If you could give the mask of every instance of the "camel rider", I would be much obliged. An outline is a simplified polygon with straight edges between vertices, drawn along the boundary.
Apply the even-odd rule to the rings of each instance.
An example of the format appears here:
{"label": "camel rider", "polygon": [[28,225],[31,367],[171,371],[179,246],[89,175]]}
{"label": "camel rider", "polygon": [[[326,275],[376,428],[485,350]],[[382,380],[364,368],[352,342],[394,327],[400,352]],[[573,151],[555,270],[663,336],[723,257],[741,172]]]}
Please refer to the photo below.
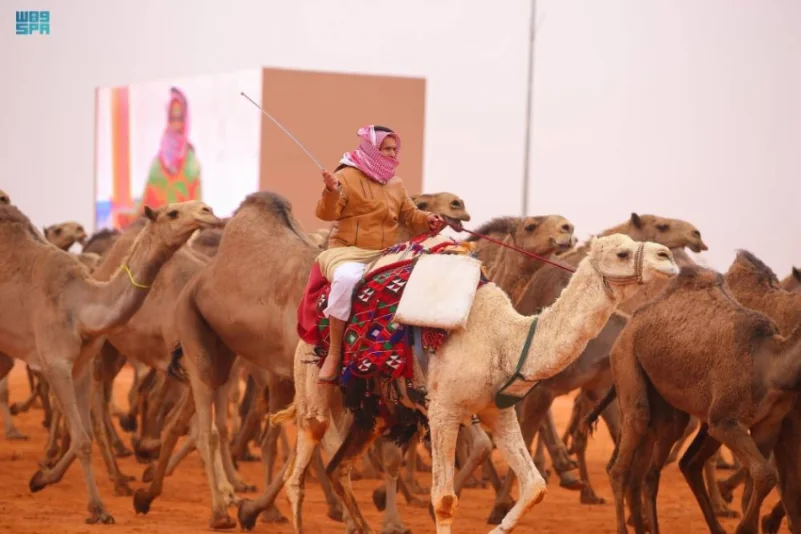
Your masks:
{"label": "camel rider", "polygon": [[401,178],[394,175],[399,162],[400,138],[392,129],[380,126],[368,126],[357,130],[361,141],[357,149],[344,154],[333,174],[326,170],[321,171],[325,185],[316,209],[316,216],[322,220],[335,223],[330,235],[328,249],[320,254],[317,259],[322,274],[332,284],[324,315],[329,318],[330,342],[329,350],[319,375],[319,384],[337,384],[342,356],[343,331],[350,317],[353,292],[364,273],[367,264],[379,257],[382,250],[395,244],[400,223],[406,225],[414,236],[430,231],[439,232],[445,224],[441,217],[418,209],[409,197]]}

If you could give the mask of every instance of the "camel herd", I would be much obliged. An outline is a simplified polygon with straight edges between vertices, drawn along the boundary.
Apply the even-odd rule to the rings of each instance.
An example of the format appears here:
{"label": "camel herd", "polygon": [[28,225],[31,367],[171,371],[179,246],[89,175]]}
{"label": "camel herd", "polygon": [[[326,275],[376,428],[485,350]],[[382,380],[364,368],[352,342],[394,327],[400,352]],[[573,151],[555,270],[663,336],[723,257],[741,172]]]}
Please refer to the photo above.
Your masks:
{"label": "camel herd", "polygon": [[[656,496],[662,467],[680,457],[679,465],[712,532],[724,532],[717,517],[739,515],[729,507],[735,486],[746,484],[738,533],[758,532],[761,501],[776,486],[782,500],[762,521],[763,532],[776,532],[785,514],[790,525],[801,524],[801,470],[793,459],[801,443],[801,409],[794,405],[801,378],[801,271],[797,267],[782,281],[753,254],[742,250],[725,274],[697,266],[686,252],[708,250],[699,230],[684,220],[635,213],[584,243],[577,243],[572,222],[559,215],[495,218],[482,226],[464,243],[483,263],[489,282],[478,289],[465,329],[451,332],[423,370],[416,361],[415,383],[426,391],[425,402],[382,385],[371,391],[389,410],[369,432],[358,425],[339,397],[329,400],[318,386],[313,347],[298,340],[296,315],[314,259],[326,246],[329,229],[304,232],[284,197],[267,191],[248,195],[231,218],[220,220],[204,202],[193,201],[150,209],[124,231],[104,230],[89,236],[78,223],[68,222],[40,229],[0,190],[0,238],[14,252],[0,259],[0,409],[6,440],[26,439],[14,425],[13,415],[40,406],[49,435],[40,467],[28,482],[32,493],[58,482],[77,457],[89,495],[89,523],[114,523],[98,490],[91,461],[94,439],[117,495],[131,495],[136,512],[147,515],[163,491],[171,491],[168,477],[194,449],[200,453],[211,496],[211,528],[236,528],[228,508],[238,504],[237,523],[250,530],[258,520],[290,523],[300,533],[306,469],[312,465],[326,497],[329,518],[355,532],[372,532],[349,485],[354,477],[383,477],[385,484],[374,491],[374,503],[384,511],[382,533],[407,532],[397,506],[399,494],[413,505],[428,508],[438,533],[450,532],[461,490],[489,482],[497,495],[488,521],[497,533],[511,531],[530,508],[544,499],[547,485],[546,451],[560,486],[578,491],[580,504],[602,504],[589,479],[586,454],[593,422],[602,417],[616,446],[608,467],[619,531],[659,532]],[[471,220],[463,200],[452,193],[414,196],[415,203],[457,225]],[[252,460],[250,442],[260,447],[265,481],[263,494],[252,500],[239,495],[257,491],[238,477],[237,462]],[[513,408],[500,409],[492,400],[497,390],[517,371],[536,386]],[[26,363],[30,393],[23,402],[10,405],[7,376],[16,358]],[[148,466],[141,478],[148,486],[133,492],[116,459],[132,455]],[[554,398],[575,392],[571,422],[560,436],[550,410]],[[391,439],[391,421],[401,420],[407,412],[421,413],[426,423],[403,440]],[[135,376],[124,411],[112,401],[116,376],[128,364]],[[726,480],[715,478],[722,444],[734,454],[736,472]],[[424,491],[415,478],[424,467],[420,447],[431,451],[432,488]],[[489,455],[495,446],[511,469],[501,478]],[[290,519],[284,517],[273,502],[283,488],[291,505]],[[298,428],[296,444],[288,443],[284,429],[290,423]],[[521,254],[520,250],[551,259],[555,266]]]}

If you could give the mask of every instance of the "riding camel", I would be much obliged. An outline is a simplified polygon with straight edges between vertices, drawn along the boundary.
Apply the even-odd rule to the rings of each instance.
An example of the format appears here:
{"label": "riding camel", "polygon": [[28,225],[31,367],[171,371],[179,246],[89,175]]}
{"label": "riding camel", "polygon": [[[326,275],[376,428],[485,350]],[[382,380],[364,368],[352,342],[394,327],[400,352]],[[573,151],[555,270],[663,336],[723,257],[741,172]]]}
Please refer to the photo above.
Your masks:
{"label": "riding camel", "polygon": [[[559,372],[577,356],[589,340],[597,334],[619,303],[635,293],[639,283],[647,284],[658,278],[674,276],[678,270],[668,249],[655,243],[637,243],[624,235],[594,239],[589,255],[579,267],[570,285],[555,304],[535,318],[522,316],[515,311],[507,294],[493,283],[484,284],[477,292],[465,329],[451,333],[430,363],[426,379],[429,402],[426,409],[433,451],[433,481],[431,494],[439,533],[449,532],[457,500],[453,486],[453,452],[460,423],[468,424],[472,414],[477,414],[482,424],[488,428],[507,462],[521,480],[521,498],[495,532],[509,531],[515,526],[523,512],[544,498],[545,485],[525,447],[513,408],[500,410],[491,402],[496,391],[510,378],[519,362],[521,374],[528,380],[542,380]],[[298,346],[295,359],[296,402],[280,416],[294,419],[299,428],[295,456],[286,486],[291,505],[293,524],[299,531],[303,476],[313,451],[320,441],[328,449],[341,442],[327,470],[358,532],[371,532],[353,497],[348,478],[349,464],[382,429],[380,424],[375,431],[351,424],[346,436],[336,411],[329,411],[316,383],[319,367],[307,363],[313,356],[313,347],[301,341]],[[525,344],[529,350],[519,348],[531,333],[534,337]],[[396,404],[385,399],[388,409]]]}
{"label": "riding camel", "polygon": [[[582,387],[580,395],[591,406],[601,399],[612,384],[609,362],[609,353],[630,312],[664,287],[666,281],[658,281],[644,288],[621,306],[597,336],[591,340],[577,360],[561,373],[541,383],[518,407],[523,435],[529,445],[537,435],[543,439],[537,444],[536,464],[544,466],[540,445],[546,445],[562,487],[580,490],[580,502],[586,504],[603,504],[605,500],[598,496],[590,483],[585,454],[587,442],[582,432],[574,434],[574,448],[577,455],[580,481],[569,472],[573,467],[563,442],[559,440],[550,410],[553,399]],[[682,251],[685,247],[697,252],[708,250],[697,228],[685,221],[658,216],[632,214],[628,221],[601,232],[601,237],[621,233],[634,239],[659,243],[671,249],[675,260],[680,265],[693,264],[692,260]],[[532,314],[552,304],[564,290],[571,279],[571,272],[551,265],[545,265],[530,278],[527,285],[512,297],[519,313]],[[497,524],[514,503],[510,494],[515,477],[511,472],[504,481],[502,489],[496,494],[496,500],[488,520],[489,524]],[[559,263],[574,268],[587,254],[586,244],[560,256]],[[619,418],[616,407],[612,406],[603,412],[604,419],[614,440],[619,431]],[[572,417],[578,419],[579,413]]]}
{"label": "riding camel", "polygon": [[[545,257],[570,247],[574,240],[572,223],[558,214],[533,217],[508,217],[492,220],[475,232],[482,235],[493,233],[499,236],[501,241],[516,248]],[[489,459],[492,449],[492,441],[478,424],[469,424],[460,428],[457,443],[457,454],[460,469],[455,478],[455,490],[458,495],[462,487],[468,487],[471,476],[476,467],[483,464],[491,480],[498,477]],[[489,243],[477,250],[478,258],[483,261],[486,257],[494,258],[496,268],[489,269],[490,279],[509,295],[532,275],[543,263],[529,258],[519,252],[505,249],[494,243]],[[399,517],[386,514],[383,532],[405,532],[405,528]],[[414,470],[413,466],[407,472],[410,476],[405,483],[416,493],[421,489],[411,477]],[[374,500],[377,504],[385,502],[384,489],[380,488],[373,495]],[[410,459],[416,456],[415,441],[410,444]],[[391,452],[384,451],[384,456],[396,461]],[[430,209],[430,205],[423,202],[419,209]],[[466,241],[474,243],[480,238],[472,237]],[[385,440],[378,439],[383,446]]]}
{"label": "riding camel", "polygon": [[792,267],[791,273],[780,282],[781,287],[788,291],[796,291],[801,290],[801,268],[796,267]]}
{"label": "riding camel", "polygon": [[[732,296],[722,274],[696,266],[682,268],[678,277],[656,299],[636,311],[620,336],[611,354],[615,385],[623,422],[620,439],[608,471],[614,494],[619,533],[626,533],[622,499],[627,495],[636,533],[646,531],[640,507],[643,503],[651,534],[657,534],[656,494],[660,472],[674,442],[681,436],[691,414],[703,421],[700,430],[680,462],[680,468],[698,501],[710,531],[717,533],[725,532],[717,520],[703,482],[703,467],[723,443],[731,449],[750,473],[754,490],[736,532],[757,533],[760,505],[777,480],[776,471],[765,457],[773,450],[779,473],[795,473],[796,454],[789,454],[791,447],[775,446],[782,436],[796,444],[799,438],[788,435],[781,421],[791,410],[801,375],[801,328],[795,328],[789,337],[781,337],[775,324],[766,316],[742,305]],[[797,488],[787,484],[782,497],[794,524],[801,524],[796,503]],[[687,325],[704,325],[701,330],[694,330]],[[643,487],[645,499],[639,496]]]}
{"label": "riding camel", "polygon": [[73,256],[48,243],[18,208],[8,205],[0,206],[0,240],[16,252],[0,261],[0,351],[3,363],[0,377],[7,375],[15,358],[39,365],[67,420],[71,438],[70,450],[52,470],[36,471],[30,482],[31,491],[36,492],[59,480],[76,457],[80,459],[89,496],[89,523],[111,523],[114,519],[107,511],[98,491],[91,462],[91,363],[100,350],[105,333],[128,320],[140,306],[160,268],[197,228],[216,224],[218,220],[207,205],[195,201],[170,205],[157,209],[145,208],[148,224],[139,237],[122,269],[108,282],[98,282],[92,278],[87,268]]}

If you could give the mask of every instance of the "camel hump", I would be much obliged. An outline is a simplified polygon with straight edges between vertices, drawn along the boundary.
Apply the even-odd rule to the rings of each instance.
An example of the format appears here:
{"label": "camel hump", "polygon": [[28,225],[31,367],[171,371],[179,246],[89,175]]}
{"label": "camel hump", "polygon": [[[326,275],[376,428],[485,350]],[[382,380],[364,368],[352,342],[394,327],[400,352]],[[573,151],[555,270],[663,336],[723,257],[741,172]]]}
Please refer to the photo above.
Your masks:
{"label": "camel hump", "polygon": [[740,249],[737,252],[735,264],[742,266],[750,270],[756,274],[761,278],[777,285],[779,284],[779,279],[772,269],[755,255],[749,251]]}

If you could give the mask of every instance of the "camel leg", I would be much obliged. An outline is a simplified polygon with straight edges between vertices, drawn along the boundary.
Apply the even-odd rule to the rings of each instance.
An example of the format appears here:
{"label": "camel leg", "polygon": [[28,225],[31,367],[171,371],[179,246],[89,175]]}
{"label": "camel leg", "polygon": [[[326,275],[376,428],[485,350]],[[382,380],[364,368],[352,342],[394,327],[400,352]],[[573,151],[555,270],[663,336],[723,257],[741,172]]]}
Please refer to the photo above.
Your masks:
{"label": "camel leg", "polygon": [[[737,532],[758,532],[758,527],[760,506],[777,481],[777,474],[758,447],[748,430],[739,421],[729,418],[720,418],[709,425],[709,433],[715,440],[726,445],[748,470],[754,489],[737,530]],[[709,410],[712,416],[715,412],[715,405]]]}
{"label": "camel leg", "polygon": [[578,468],[578,464],[570,458],[564,443],[559,438],[551,408],[549,406],[538,432],[538,437],[541,437],[543,442],[551,457],[553,467],[560,479],[560,487],[571,490],[579,490],[583,489],[584,485],[581,480],[577,479],[570,471],[574,470]]}
{"label": "camel leg", "polygon": [[129,496],[134,493],[127,483],[133,479],[128,477],[121,472],[112,448],[110,436],[104,424],[104,413],[108,405],[105,400],[103,389],[103,382],[99,380],[98,370],[101,364],[101,357],[94,360],[95,370],[92,386],[92,409],[91,417],[95,438],[110,477],[114,485],[115,496]]}
{"label": "camel leg", "polygon": [[57,406],[54,406],[51,422],[48,435],[48,440],[45,447],[45,457],[42,463],[42,467],[52,467],[55,463],[58,457],[59,449],[59,441],[62,415]]}
{"label": "camel leg", "polygon": [[[19,431],[14,424],[9,404],[9,396],[8,377],[4,376],[0,381],[0,413],[2,413],[5,438],[9,440],[27,440],[28,438]],[[3,374],[1,369],[0,374]]]}
{"label": "camel leg", "polygon": [[411,491],[417,494],[425,494],[430,493],[428,489],[421,486],[417,479],[417,474],[422,464],[419,460],[419,454],[417,449],[420,439],[419,433],[412,438],[406,454],[406,469],[405,480],[407,487],[409,487]]}
{"label": "camel leg", "polygon": [[480,415],[482,422],[488,426],[496,446],[518,479],[520,496],[517,502],[501,521],[499,525],[490,534],[499,534],[512,531],[528,509],[537,504],[545,497],[546,489],[546,482],[538,471],[529,453],[522,435],[516,414],[513,409],[507,409],[497,412],[492,412],[487,415]]}
{"label": "camel leg", "polygon": [[361,428],[353,421],[342,443],[330,461],[326,469],[327,474],[335,492],[343,502],[353,523],[361,534],[372,534],[373,531],[359,509],[350,481],[350,470],[354,462],[372,443],[378,435],[377,431],[373,429]]}
{"label": "camel leg", "polygon": [[717,486],[722,497],[727,503],[731,503],[733,499],[733,493],[736,488],[745,482],[748,475],[746,467],[742,467],[728,477],[717,481]]}
{"label": "camel leg", "polygon": [[669,464],[678,460],[681,450],[689,437],[696,431],[699,426],[699,421],[696,417],[692,416],[683,433],[679,440],[675,443],[666,463]]}
{"label": "camel leg", "polygon": [[[405,534],[410,531],[404,525],[397,507],[397,493],[400,473],[405,451],[390,441],[381,438],[378,444],[379,453],[385,472],[385,483],[384,512],[382,527],[382,534]],[[418,500],[417,507],[427,508],[428,504]],[[376,493],[374,490],[374,500]]]}
{"label": "camel leg", "polygon": [[[704,464],[703,473],[709,498],[716,516],[721,517],[737,518],[740,515],[735,511],[730,509],[721,494],[719,486],[717,483],[716,473],[717,453]],[[721,452],[719,448],[717,452]]]}
{"label": "camel leg", "polygon": [[[183,444],[175,453],[170,456],[165,474],[168,477],[172,475],[177,467],[186,457],[186,456],[197,448],[197,439],[196,428],[192,428],[189,435]],[[144,480],[142,481],[149,482]]]}
{"label": "camel leg", "polygon": [[[581,479],[584,485],[580,495],[580,503],[592,505],[605,504],[606,500],[597,495],[589,479],[589,472],[586,459],[586,452],[588,444],[588,434],[582,427],[580,423],[589,412],[606,393],[608,389],[604,388],[602,396],[601,391],[589,390],[583,390],[577,397],[583,397],[587,402],[582,403],[580,407],[573,406],[577,409],[578,421],[572,433],[573,445],[573,450],[578,460]],[[620,411],[616,403],[612,403],[600,414],[606,425],[613,442],[617,442],[619,438],[621,425],[620,416]]]}
{"label": "camel leg", "polygon": [[673,418],[654,421],[656,437],[653,449],[651,463],[643,479],[643,501],[646,523],[649,527],[651,534],[659,534],[657,508],[657,499],[662,469],[668,462],[669,457],[675,449],[674,444],[683,437],[689,418],[687,414],[668,408],[672,414]]}
{"label": "camel leg", "polygon": [[769,515],[762,518],[762,533],[767,534],[778,534],[782,519],[786,513],[791,531],[798,529],[801,524],[801,465],[798,461],[798,452],[801,448],[801,406],[797,400],[796,405],[782,422],[780,433],[773,450],[773,454],[779,477],[779,483],[778,487],[781,498]]}
{"label": "camel leg", "polygon": [[229,380],[215,392],[215,410],[214,417],[215,423],[219,436],[219,454],[227,481],[232,485],[235,492],[257,492],[256,486],[244,484],[239,477],[234,466],[228,435],[228,421],[229,389],[238,378],[238,373],[232,372]]}
{"label": "camel leg", "polygon": [[[525,443],[529,445],[524,449],[527,450],[540,428],[553,399],[550,391],[545,388],[536,388],[518,405],[520,426]],[[496,494],[494,505],[487,522],[489,524],[500,524],[502,518],[507,515],[514,503],[511,493],[516,478],[513,470],[509,470],[503,482],[501,489]]]}
{"label": "camel leg", "polygon": [[726,533],[717,518],[711,501],[704,485],[703,472],[704,465],[709,461],[720,446],[720,442],[709,434],[709,428],[706,423],[702,423],[698,432],[679,462],[679,466],[699,505],[709,528],[711,533],[720,534]]}
{"label": "camel leg", "polygon": [[328,507],[328,517],[333,520],[338,522],[342,522],[344,518],[344,513],[342,503],[336,495],[332,486],[328,478],[325,474],[325,467],[319,446],[314,451],[312,458],[312,466],[316,473],[321,487],[325,496]]}
{"label": "camel leg", "polygon": [[492,443],[488,435],[480,426],[480,422],[475,422],[460,431],[460,435],[471,444],[471,450],[468,458],[455,477],[454,485],[457,496],[461,494],[461,490],[465,487],[464,483],[468,476],[472,474],[478,466],[483,464],[485,460],[489,458],[492,451]]}
{"label": "camel leg", "polygon": [[634,354],[631,339],[623,336],[618,338],[616,348],[611,359],[616,382],[618,399],[621,411],[622,421],[620,438],[610,461],[607,471],[613,493],[618,534],[627,534],[624,503],[624,493],[629,486],[636,452],[648,432],[651,408],[649,402],[647,379]]}
{"label": "camel leg", "polygon": [[55,347],[42,347],[43,351],[48,355],[45,376],[56,397],[67,423],[71,439],[70,448],[51,471],[37,471],[29,482],[31,492],[37,492],[61,479],[68,468],[77,457],[81,463],[86,487],[89,494],[89,512],[88,523],[113,523],[114,519],[107,511],[98,491],[92,465],[92,432],[91,409],[92,377],[89,365],[78,371],[73,382],[73,367],[68,358],[61,359],[57,356],[62,353]]}
{"label": "camel leg", "polygon": [[153,501],[162,493],[164,480],[168,464],[178,440],[192,419],[195,414],[194,396],[187,390],[165,426],[162,443],[162,453],[157,460],[150,484],[147,489],[139,488],[134,494],[134,508],[137,514],[148,514]]}
{"label": "camel leg", "polygon": [[243,396],[242,403],[238,412],[241,424],[237,432],[234,433],[234,438],[231,445],[232,455],[235,461],[242,461],[249,462],[257,459],[249,450],[249,444],[253,439],[257,438],[261,430],[260,424],[266,412],[266,408],[265,403],[261,402],[257,390],[257,386],[253,376],[249,374],[247,380],[245,392]]}
{"label": "camel leg", "polygon": [[[277,444],[283,425],[273,426],[268,422],[260,441],[261,455],[265,476],[265,488],[270,487],[272,482],[277,450]],[[291,382],[279,379],[273,375],[269,375],[269,412],[274,413],[286,408],[292,401],[294,393],[294,386]],[[269,523],[285,523],[289,521],[274,504],[262,512],[262,522]],[[250,419],[255,415],[261,417],[264,412],[263,403],[254,402],[246,417],[246,421]]]}

